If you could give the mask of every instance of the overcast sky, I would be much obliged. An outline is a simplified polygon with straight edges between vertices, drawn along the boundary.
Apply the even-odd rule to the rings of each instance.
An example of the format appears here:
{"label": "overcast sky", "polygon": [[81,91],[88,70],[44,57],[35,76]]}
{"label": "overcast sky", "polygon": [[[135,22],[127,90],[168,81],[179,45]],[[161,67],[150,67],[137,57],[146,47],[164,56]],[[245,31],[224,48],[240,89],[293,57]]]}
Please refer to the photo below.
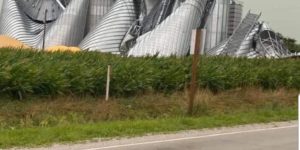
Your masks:
{"label": "overcast sky", "polygon": [[261,20],[265,21],[270,25],[272,29],[283,34],[283,35],[288,36],[294,38],[300,43],[300,0],[239,0],[243,2],[244,2],[244,14],[246,14],[250,8],[253,12],[262,12],[262,18]]}

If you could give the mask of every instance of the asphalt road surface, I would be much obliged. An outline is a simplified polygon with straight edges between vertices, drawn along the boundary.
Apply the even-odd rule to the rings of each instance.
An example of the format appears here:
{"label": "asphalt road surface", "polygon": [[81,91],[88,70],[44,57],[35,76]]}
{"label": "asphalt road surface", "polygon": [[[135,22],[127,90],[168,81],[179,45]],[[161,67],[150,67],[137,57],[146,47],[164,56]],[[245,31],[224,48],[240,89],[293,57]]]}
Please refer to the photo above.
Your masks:
{"label": "asphalt road surface", "polygon": [[63,150],[67,149],[78,150],[298,150],[298,124],[295,122],[287,122],[258,125],[250,125],[231,128],[226,128],[206,130],[196,131],[188,131],[175,134],[161,135],[156,135],[137,138],[106,141],[102,141],[72,145],[58,145],[48,148],[39,148],[42,149],[58,149]]}

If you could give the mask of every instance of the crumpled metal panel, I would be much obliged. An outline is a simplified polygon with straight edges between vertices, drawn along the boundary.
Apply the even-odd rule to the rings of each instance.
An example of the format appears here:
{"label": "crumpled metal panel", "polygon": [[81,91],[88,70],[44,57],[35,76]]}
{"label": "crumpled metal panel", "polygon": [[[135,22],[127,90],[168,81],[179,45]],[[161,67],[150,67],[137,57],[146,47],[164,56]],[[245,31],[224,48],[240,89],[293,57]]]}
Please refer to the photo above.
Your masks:
{"label": "crumpled metal panel", "polygon": [[135,9],[134,5],[133,0],[117,0],[111,9],[99,23],[96,28],[89,33],[81,43],[80,46],[81,49],[86,49],[94,51],[105,52],[119,53],[120,51],[120,45],[125,35],[132,24],[135,21],[136,17]]}
{"label": "crumpled metal panel", "polygon": [[[251,18],[246,17],[232,36],[233,36],[226,41],[222,43],[216,47],[208,51],[207,55],[223,55],[225,54],[229,56],[236,57],[240,57],[255,58],[259,57],[274,58],[283,58],[292,54],[288,50],[284,45],[284,42],[279,36],[263,23],[259,23],[257,20],[259,19],[253,14]],[[231,50],[234,49],[234,51]],[[257,16],[261,15],[256,15]]]}
{"label": "crumpled metal panel", "polygon": [[259,46],[258,48],[260,49],[259,54],[268,58],[279,58],[283,57],[288,56],[291,54],[288,49],[284,46],[284,43],[282,39],[274,32],[270,30],[264,30],[259,33]]}
{"label": "crumpled metal panel", "polygon": [[[78,46],[78,45],[84,37],[84,33],[85,29],[87,12],[88,12],[89,1],[83,0],[72,0],[69,5],[68,5],[64,11],[49,29],[47,30],[46,35],[45,48],[49,47],[61,45],[68,46]],[[38,47],[41,48],[43,43],[41,39]]]}
{"label": "crumpled metal panel", "polygon": [[191,37],[193,28],[194,30],[200,25],[201,21],[201,17],[206,4],[207,0],[187,0],[178,8],[167,18],[158,26],[153,30],[145,34],[138,38],[135,46],[129,51],[128,55],[131,56],[148,56],[146,55],[152,56],[156,55],[161,56],[172,56],[170,55],[182,56],[187,55],[189,51]]}
{"label": "crumpled metal panel", "polygon": [[249,37],[249,35],[253,30],[253,29],[257,24],[259,17],[260,19],[261,14],[258,15],[258,14],[251,13],[249,12],[240,24],[233,34],[229,39],[229,41],[226,46],[222,52],[222,55],[235,56],[238,52],[239,51],[243,51],[244,47],[241,47],[243,43],[246,39],[247,42],[247,37]]}
{"label": "crumpled metal panel", "polygon": [[260,30],[259,28],[259,24],[256,24],[248,34],[246,37],[241,43],[238,50],[235,52],[234,56],[239,57],[248,57],[249,53],[251,56],[252,57],[257,57],[257,52],[252,48],[253,44],[253,40],[256,35],[259,31]]}
{"label": "crumpled metal panel", "polygon": [[121,44],[121,48],[120,49],[122,54],[126,55],[131,48],[135,45],[136,41],[137,38],[151,31],[161,24],[165,19],[179,7],[182,2],[182,0],[142,0],[138,1],[136,0],[135,5],[136,3],[136,8],[140,9],[136,11],[138,15],[138,17],[134,23],[132,25],[126,34]]}
{"label": "crumpled metal panel", "polygon": [[0,18],[0,35],[5,35],[11,37],[20,41],[28,45],[29,46],[35,47],[38,43],[42,37],[42,35],[43,25],[37,23],[28,18],[20,9],[16,1],[14,0],[4,0],[3,3],[2,12]]}
{"label": "crumpled metal panel", "polygon": [[260,15],[253,14],[249,12],[235,31],[233,35],[227,40],[214,48],[210,50],[209,49],[208,55],[225,55],[237,57],[247,57],[251,52],[251,56],[251,58],[252,56],[258,54],[253,52],[252,45],[253,39],[255,35],[259,30],[258,24],[257,22],[260,16]]}
{"label": "crumpled metal panel", "polygon": [[129,51],[128,56],[152,56],[156,55],[161,56],[169,56],[174,55],[179,56],[183,56],[187,55],[189,51],[190,43],[192,32],[192,30],[197,28],[200,24],[202,14],[207,0],[186,0],[181,6],[156,28],[152,31],[145,34],[137,39],[136,45]]}
{"label": "crumpled metal panel", "polygon": [[141,34],[144,34],[154,29],[155,28],[171,14],[176,1],[172,0],[144,0],[144,5],[146,6],[145,10],[146,12],[145,16],[141,22]]}

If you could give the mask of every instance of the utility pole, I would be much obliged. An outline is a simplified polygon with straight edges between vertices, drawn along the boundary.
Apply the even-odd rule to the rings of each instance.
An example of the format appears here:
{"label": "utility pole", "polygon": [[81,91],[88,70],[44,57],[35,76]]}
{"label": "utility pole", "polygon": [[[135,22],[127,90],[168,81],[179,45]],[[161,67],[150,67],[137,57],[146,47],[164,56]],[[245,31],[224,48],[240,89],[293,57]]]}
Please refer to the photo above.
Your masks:
{"label": "utility pole", "polygon": [[44,23],[43,32],[43,37],[42,50],[45,51],[45,41],[46,35],[47,21],[47,16],[48,10],[46,9],[45,11],[43,25]]}
{"label": "utility pole", "polygon": [[197,29],[193,30],[191,46],[191,52],[193,52],[194,53],[192,63],[192,75],[191,79],[189,95],[188,114],[191,115],[193,114],[194,100],[196,95],[197,85],[197,80],[198,66],[200,55],[200,51],[203,55],[204,53],[205,40],[206,32],[205,28],[208,18],[211,14],[216,2],[216,0],[208,0],[205,7],[205,10],[201,19],[201,23],[199,27]]}
{"label": "utility pole", "polygon": [[195,29],[194,31],[193,29],[192,40],[192,44],[191,46],[192,50],[194,53],[192,61],[192,73],[190,87],[189,95],[188,112],[189,115],[192,115],[193,113],[194,102],[197,90],[197,81],[198,75],[197,77],[198,71],[198,67],[200,56],[200,51],[204,51],[202,49],[204,48],[205,34],[205,29]]}
{"label": "utility pole", "polygon": [[194,114],[193,113],[194,101],[196,93],[197,83],[197,66],[199,61],[200,49],[200,44],[201,30],[199,29],[195,29],[197,30],[193,30],[192,39],[192,43],[191,47],[193,52],[194,52],[192,60],[192,72],[189,95],[188,113],[190,115]]}

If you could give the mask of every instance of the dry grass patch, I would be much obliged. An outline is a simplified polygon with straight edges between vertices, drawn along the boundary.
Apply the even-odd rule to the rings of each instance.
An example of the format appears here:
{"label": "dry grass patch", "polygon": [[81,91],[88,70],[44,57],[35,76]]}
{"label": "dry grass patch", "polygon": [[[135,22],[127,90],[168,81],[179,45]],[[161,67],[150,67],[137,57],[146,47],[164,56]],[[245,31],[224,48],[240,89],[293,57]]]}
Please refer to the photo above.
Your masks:
{"label": "dry grass patch", "polygon": [[216,94],[213,93],[208,90],[202,90],[198,92],[196,97],[195,104],[196,111],[195,114],[202,114],[206,115],[210,113],[228,113],[236,111],[246,111],[249,109],[265,107],[270,105],[273,106],[277,106],[283,105],[292,107],[297,105],[297,94],[300,93],[296,90],[278,89],[280,90],[265,90],[258,88],[241,88],[237,89],[231,90],[225,92],[221,92]]}
{"label": "dry grass patch", "polygon": [[[141,96],[125,98],[114,98],[107,102],[101,98],[87,97],[71,97],[73,96],[56,98],[37,98],[24,101],[10,100],[0,99],[0,127],[24,127],[47,126],[52,126],[77,123],[76,124],[99,122],[100,121],[133,120],[138,119],[149,119],[175,117],[185,116],[186,112],[188,97],[188,92],[178,92],[171,94],[157,94],[151,93]],[[297,98],[298,90],[292,90],[283,89],[275,90],[264,90],[256,88],[247,88],[245,89],[237,89],[215,94],[207,90],[199,90],[196,96],[194,114],[196,116],[208,116],[218,114],[227,114],[239,112],[243,112],[270,107],[271,109],[284,106],[287,107],[297,107]]]}

